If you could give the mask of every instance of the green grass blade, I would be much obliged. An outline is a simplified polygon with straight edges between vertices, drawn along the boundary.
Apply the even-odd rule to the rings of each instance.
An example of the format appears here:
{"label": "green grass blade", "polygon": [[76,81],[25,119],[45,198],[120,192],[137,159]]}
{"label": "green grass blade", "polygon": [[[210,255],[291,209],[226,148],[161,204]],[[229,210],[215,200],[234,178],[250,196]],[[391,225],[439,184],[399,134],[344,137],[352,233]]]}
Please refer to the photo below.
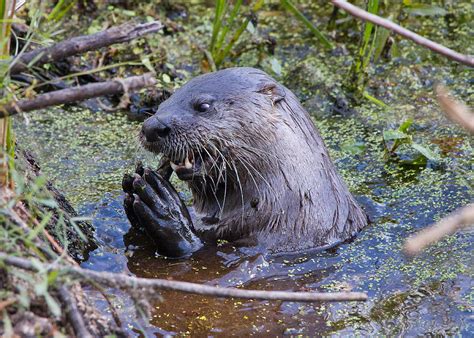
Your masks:
{"label": "green grass blade", "polygon": [[237,31],[234,34],[227,45],[226,46],[223,51],[219,52],[219,53],[215,59],[215,63],[217,67],[223,62],[226,57],[230,52],[230,51],[234,45],[238,40],[247,27],[248,23],[250,22],[250,18],[247,18],[241,25]]}
{"label": "green grass blade", "polygon": [[213,29],[210,47],[211,52],[214,51],[215,45],[220,29],[222,22],[222,18],[225,11],[225,0],[216,0],[215,13],[215,15],[213,23]]}
{"label": "green grass blade", "polygon": [[226,25],[222,31],[218,40],[215,46],[215,51],[217,52],[221,49],[226,36],[227,36],[229,30],[232,26],[235,20],[240,9],[241,5],[243,1],[241,0],[237,0],[233,8]]}
{"label": "green grass blade", "polygon": [[363,93],[363,97],[364,97],[370,101],[384,108],[389,108],[389,106],[382,101],[374,97],[367,92],[365,90]]}
{"label": "green grass blade", "polygon": [[281,0],[282,5],[290,11],[309,29],[318,39],[325,47],[329,48],[333,48],[333,44],[306,18],[303,13],[298,10],[291,1],[287,0]]}

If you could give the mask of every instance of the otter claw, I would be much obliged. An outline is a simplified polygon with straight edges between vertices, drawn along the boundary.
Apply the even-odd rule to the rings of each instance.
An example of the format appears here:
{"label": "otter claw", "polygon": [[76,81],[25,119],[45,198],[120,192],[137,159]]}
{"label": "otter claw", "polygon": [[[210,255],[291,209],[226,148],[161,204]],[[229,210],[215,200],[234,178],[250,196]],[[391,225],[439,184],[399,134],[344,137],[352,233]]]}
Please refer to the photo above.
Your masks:
{"label": "otter claw", "polygon": [[132,226],[141,226],[146,232],[157,244],[157,251],[161,254],[170,257],[180,257],[193,252],[200,248],[202,244],[192,231],[192,222],[188,210],[171,184],[165,179],[157,173],[148,168],[143,168],[139,163],[136,173],[132,175],[125,174],[122,183],[123,190],[125,191],[124,208]]}
{"label": "otter claw", "polygon": [[139,227],[139,223],[135,215],[133,207],[134,200],[133,196],[129,193],[127,192],[124,199],[124,204],[123,202],[125,212],[130,222],[133,227]]}
{"label": "otter claw", "polygon": [[122,187],[123,191],[129,193],[133,193],[133,180],[134,180],[133,176],[127,173],[125,174],[124,175],[122,181]]}
{"label": "otter claw", "polygon": [[181,202],[174,189],[169,182],[160,175],[147,168],[144,173],[143,177],[148,184],[158,193],[160,197],[164,199],[167,203],[180,204]]}
{"label": "otter claw", "polygon": [[143,178],[138,176],[134,179],[133,183],[133,187],[136,195],[138,195],[141,199],[153,212],[157,213],[160,217],[165,218],[169,218],[169,208],[165,205],[168,203],[163,203],[160,197],[154,190]]}

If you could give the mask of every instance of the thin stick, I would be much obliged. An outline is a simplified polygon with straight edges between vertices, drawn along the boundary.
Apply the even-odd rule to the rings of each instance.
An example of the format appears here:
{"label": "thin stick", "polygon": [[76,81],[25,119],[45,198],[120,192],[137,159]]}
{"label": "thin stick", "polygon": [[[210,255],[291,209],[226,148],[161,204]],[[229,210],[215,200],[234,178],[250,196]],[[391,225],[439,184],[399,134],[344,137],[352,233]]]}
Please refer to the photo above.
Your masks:
{"label": "thin stick", "polygon": [[49,47],[39,48],[24,54],[18,59],[14,60],[10,70],[10,74],[16,74],[28,70],[33,60],[35,66],[60,60],[70,56],[94,50],[114,44],[126,42],[160,30],[164,26],[158,21],[154,21],[149,23],[141,24],[126,23],[122,25],[105,30],[94,34],[75,37],[68,40],[62,41]]}
{"label": "thin stick", "polygon": [[474,204],[470,204],[457,210],[437,223],[417,233],[406,240],[404,246],[404,251],[409,255],[415,255],[420,253],[427,246],[438,241],[444,237],[452,234],[464,227],[474,224]]}
{"label": "thin stick", "polygon": [[83,317],[78,308],[76,301],[71,293],[66,286],[62,285],[59,289],[59,295],[64,305],[71,324],[73,326],[75,333],[77,337],[86,338],[92,338],[91,333],[87,329]]}
{"label": "thin stick", "polygon": [[17,301],[18,300],[14,298],[10,298],[0,302],[0,312],[7,308],[9,306],[16,303]]}
{"label": "thin stick", "polygon": [[[361,292],[337,292],[331,293],[309,292],[264,291],[256,290],[248,290],[232,288],[222,288],[194,283],[159,279],[150,279],[134,277],[119,273],[101,272],[94,271],[72,266],[57,265],[51,268],[74,277],[90,279],[109,287],[127,290],[142,290],[147,293],[156,292],[160,290],[170,290],[215,297],[235,298],[269,300],[276,300],[300,302],[331,301],[364,301],[368,298],[366,294]],[[40,268],[39,264],[32,264],[28,259],[11,256],[0,251],[0,259],[6,263],[27,270],[36,271]],[[43,265],[43,270],[47,267]]]}
{"label": "thin stick", "polygon": [[116,95],[131,90],[131,91],[156,84],[156,80],[151,72],[146,74],[132,77],[121,80],[114,80],[74,87],[56,91],[49,92],[38,96],[30,100],[23,100],[12,102],[0,107],[0,117],[14,115],[20,112],[26,112],[40,109],[56,105],[71,103],[97,97],[108,95]]}
{"label": "thin stick", "polygon": [[456,101],[452,99],[448,96],[448,92],[444,86],[438,85],[436,89],[437,98],[440,105],[443,109],[448,118],[457,123],[472,133],[474,133],[474,114],[464,103]]}
{"label": "thin stick", "polygon": [[415,42],[417,44],[426,47],[437,53],[441,54],[451,59],[474,68],[474,57],[462,54],[444,46],[419,35],[389,20],[367,12],[351,4],[344,0],[332,0],[332,4],[344,10],[348,13],[365,21],[368,21],[388,29]]}

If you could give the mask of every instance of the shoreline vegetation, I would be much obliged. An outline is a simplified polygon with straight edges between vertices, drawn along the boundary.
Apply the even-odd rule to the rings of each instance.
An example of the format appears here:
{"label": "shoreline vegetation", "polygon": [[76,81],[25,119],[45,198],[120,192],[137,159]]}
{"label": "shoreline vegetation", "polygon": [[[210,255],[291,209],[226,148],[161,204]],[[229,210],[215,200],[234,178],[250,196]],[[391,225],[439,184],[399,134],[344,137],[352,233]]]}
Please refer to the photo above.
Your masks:
{"label": "shoreline vegetation", "polygon": [[[12,24],[20,24],[14,13],[21,9],[22,1],[0,0],[0,15],[3,19],[1,32],[2,40],[2,100],[0,107],[2,122],[3,158],[1,175],[2,189],[0,195],[2,224],[0,256],[0,284],[3,290],[0,305],[3,322],[0,331],[5,337],[20,334],[49,335],[58,328],[62,334],[83,337],[111,334],[124,335],[113,306],[109,303],[114,323],[96,310],[84,296],[83,286],[99,289],[107,287],[125,290],[143,299],[160,297],[159,290],[173,290],[206,296],[302,302],[340,302],[366,301],[370,297],[364,292],[318,292],[268,291],[226,288],[162,279],[145,279],[118,273],[99,272],[81,268],[78,263],[87,255],[87,243],[94,245],[92,226],[76,214],[65,198],[42,176],[38,165],[33,158],[18,149],[24,147],[21,139],[15,140],[9,116],[99,97],[107,97],[108,101],[116,103],[115,109],[126,108],[132,104],[132,93],[156,90],[158,81],[170,82],[169,76],[158,79],[153,61],[146,57],[141,60],[148,73],[107,80],[99,77],[88,65],[79,72],[57,76],[49,70],[55,67],[74,69],[75,64],[81,63],[81,54],[117,44],[125,44],[149,34],[180,29],[169,19],[138,24],[131,22],[108,28],[96,33],[71,38],[42,47],[34,43],[32,30],[36,29],[41,14],[30,20],[29,26],[22,21],[24,37],[18,38],[20,31],[12,33]],[[242,1],[235,1],[232,8],[227,1],[217,1],[210,51],[198,46],[206,65],[203,69],[214,70],[223,66],[232,53],[243,32],[254,26],[254,17],[264,3],[260,0],[245,12]],[[421,36],[391,21],[340,0],[332,0],[337,17],[336,6],[355,17],[385,28],[441,55],[469,67],[474,67],[474,57],[464,55]],[[468,205],[434,226],[407,240],[404,249],[409,256],[419,254],[424,248],[473,223],[473,205]],[[462,104],[451,99],[446,89],[438,87],[438,99],[441,107],[451,119],[473,133],[473,113]],[[291,1],[281,1],[281,5],[291,13],[329,50],[334,47],[331,38],[326,37]],[[362,64],[370,63],[372,53],[377,50],[375,33],[366,29],[367,35],[361,34]],[[49,20],[60,22],[65,14],[75,6],[75,1],[58,1],[55,7],[49,8]],[[381,106],[387,105],[366,92],[364,79],[361,90],[362,96]],[[255,48],[261,51],[272,46],[272,40],[266,37],[265,42],[256,43]],[[390,48],[388,32],[378,49]],[[75,85],[66,84],[58,79],[76,77]],[[42,80],[48,79],[50,86],[44,85],[39,94],[35,92]],[[24,80],[25,90],[14,92],[20,87],[14,81]],[[74,244],[84,249],[81,253],[74,249]],[[83,6],[94,1],[77,1]],[[11,50],[11,41],[15,41],[16,50]],[[278,71],[278,62],[271,65]],[[376,9],[378,2],[370,1]],[[103,103],[98,108],[107,108]],[[370,44],[372,50],[367,54]],[[426,154],[422,147],[421,154]]]}

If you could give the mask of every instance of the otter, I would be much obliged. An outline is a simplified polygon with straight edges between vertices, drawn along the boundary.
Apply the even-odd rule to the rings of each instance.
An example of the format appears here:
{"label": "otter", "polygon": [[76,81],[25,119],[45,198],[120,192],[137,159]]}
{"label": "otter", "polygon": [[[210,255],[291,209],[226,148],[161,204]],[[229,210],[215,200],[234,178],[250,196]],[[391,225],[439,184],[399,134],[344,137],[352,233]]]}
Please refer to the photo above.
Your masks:
{"label": "otter", "polygon": [[[331,160],[321,137],[309,115],[292,92],[261,70],[244,67],[236,67],[202,75],[192,79],[161,104],[156,112],[143,123],[139,138],[144,148],[163,157],[159,170],[139,167],[133,175],[125,175],[123,181],[125,211],[132,225],[143,228],[156,243],[158,253],[170,257],[182,257],[193,253],[204,245],[222,240],[238,243],[251,243],[263,247],[273,254],[300,252],[316,248],[326,248],[351,238],[368,223],[366,215],[350,193]],[[168,180],[173,171],[180,180],[187,181],[193,196],[193,207],[190,212]]]}

